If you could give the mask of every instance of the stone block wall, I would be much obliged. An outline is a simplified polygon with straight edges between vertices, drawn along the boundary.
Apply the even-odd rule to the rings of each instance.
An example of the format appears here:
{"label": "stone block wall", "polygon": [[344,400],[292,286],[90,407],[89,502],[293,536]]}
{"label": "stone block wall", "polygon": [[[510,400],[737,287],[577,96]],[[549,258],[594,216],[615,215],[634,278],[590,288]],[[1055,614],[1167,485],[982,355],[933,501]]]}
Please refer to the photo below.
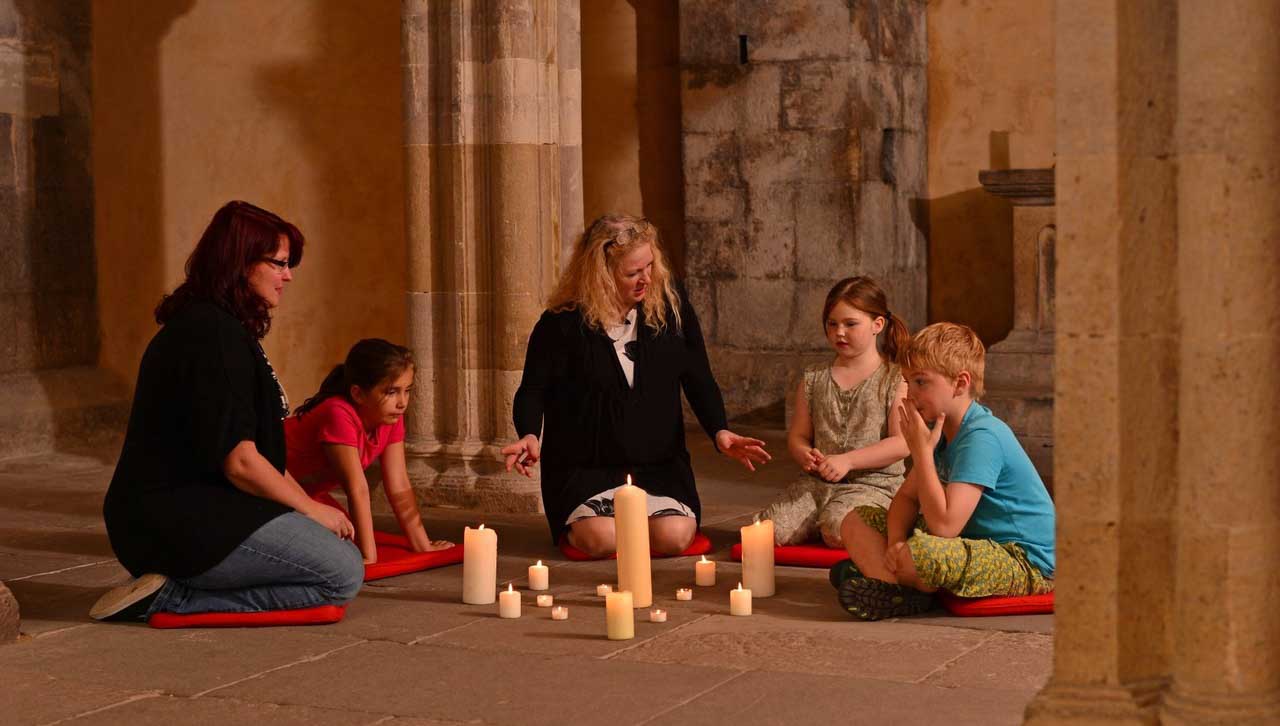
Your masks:
{"label": "stone block wall", "polygon": [[690,0],[680,4],[683,142],[686,218],[686,276],[731,417],[762,413],[764,422],[780,424],[788,384],[805,364],[829,355],[819,316],[826,291],[840,278],[858,274],[874,275],[885,286],[892,311],[915,328],[926,322],[926,243],[921,219],[926,179],[926,45],[925,4],[922,0],[777,0]]}
{"label": "stone block wall", "polygon": [[0,374],[96,364],[98,340],[93,232],[93,185],[90,170],[90,3],[86,0],[0,0],[0,340]]}

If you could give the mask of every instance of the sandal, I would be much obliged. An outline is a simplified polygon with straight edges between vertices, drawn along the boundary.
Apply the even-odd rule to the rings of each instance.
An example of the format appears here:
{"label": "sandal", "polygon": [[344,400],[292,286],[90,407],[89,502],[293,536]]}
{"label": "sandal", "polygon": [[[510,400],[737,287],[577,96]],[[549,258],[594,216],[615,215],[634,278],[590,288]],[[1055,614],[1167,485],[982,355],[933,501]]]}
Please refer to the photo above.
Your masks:
{"label": "sandal", "polygon": [[829,568],[829,580],[834,588],[839,589],[844,582],[852,578],[863,576],[851,559],[845,559],[838,562]]}
{"label": "sandal", "polygon": [[933,595],[900,585],[869,578],[857,577],[845,581],[838,587],[838,599],[847,612],[860,620],[870,621],[921,614],[933,609]]}

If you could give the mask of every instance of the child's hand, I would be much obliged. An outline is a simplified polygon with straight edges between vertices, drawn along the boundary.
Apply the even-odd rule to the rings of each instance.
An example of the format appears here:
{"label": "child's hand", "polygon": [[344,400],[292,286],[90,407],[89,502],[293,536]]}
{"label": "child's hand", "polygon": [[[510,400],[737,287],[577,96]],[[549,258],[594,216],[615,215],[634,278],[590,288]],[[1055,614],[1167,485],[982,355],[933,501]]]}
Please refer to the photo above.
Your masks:
{"label": "child's hand", "polygon": [[817,473],[827,482],[835,482],[842,481],[847,475],[850,469],[850,465],[848,457],[842,454],[839,454],[826,457],[817,465]]}
{"label": "child's hand", "polygon": [[455,546],[455,543],[445,540],[432,540],[425,551],[429,552],[449,549]]}
{"label": "child's hand", "polygon": [[805,452],[803,470],[807,473],[812,474],[816,474],[819,466],[826,458],[821,451],[815,448],[810,448]]}
{"label": "child's hand", "polygon": [[367,566],[367,565],[376,564],[377,560],[376,553],[374,556],[370,557],[367,556],[363,558],[363,564]]}
{"label": "child's hand", "polygon": [[896,575],[898,571],[898,563],[903,549],[907,547],[906,541],[902,541],[889,545],[885,553],[884,565],[889,572]]}
{"label": "child's hand", "polygon": [[941,437],[946,416],[945,413],[940,413],[932,428],[927,425],[909,398],[897,406],[901,431],[913,458],[920,458],[932,454]]}
{"label": "child's hand", "polygon": [[521,474],[527,477],[532,477],[531,468],[536,465],[540,457],[540,443],[537,436],[530,434],[516,442],[500,449],[505,458],[506,471],[510,472],[513,467]]}

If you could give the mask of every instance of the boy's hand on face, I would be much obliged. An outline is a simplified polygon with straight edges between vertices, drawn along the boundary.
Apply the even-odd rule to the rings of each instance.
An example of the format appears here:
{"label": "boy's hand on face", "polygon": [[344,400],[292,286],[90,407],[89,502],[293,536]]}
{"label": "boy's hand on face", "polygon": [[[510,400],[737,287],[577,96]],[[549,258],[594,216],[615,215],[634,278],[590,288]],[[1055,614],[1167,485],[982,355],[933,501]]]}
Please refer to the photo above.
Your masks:
{"label": "boy's hand on face", "polygon": [[913,458],[920,458],[932,454],[941,437],[946,414],[940,413],[932,428],[926,424],[911,399],[907,398],[897,408],[901,431],[907,443]]}

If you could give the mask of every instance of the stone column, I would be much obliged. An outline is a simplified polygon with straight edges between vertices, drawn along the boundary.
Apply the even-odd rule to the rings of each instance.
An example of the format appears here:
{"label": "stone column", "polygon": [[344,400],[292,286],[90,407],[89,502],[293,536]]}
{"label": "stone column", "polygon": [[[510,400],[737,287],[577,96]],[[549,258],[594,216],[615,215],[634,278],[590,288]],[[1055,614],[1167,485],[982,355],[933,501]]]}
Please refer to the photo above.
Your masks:
{"label": "stone column", "polygon": [[576,13],[575,3],[552,0],[525,0],[437,2],[405,0],[402,9],[406,159],[409,339],[419,361],[407,443],[411,477],[424,500],[499,510],[535,511],[541,506],[537,482],[503,472],[498,447],[514,438],[510,406],[521,375],[526,342],[552,286],[562,244],[561,119],[574,105],[562,103],[557,50],[561,40]]}
{"label": "stone column", "polygon": [[1054,287],[1056,231],[1054,224],[1054,169],[987,170],[979,173],[979,180],[989,193],[1009,199],[1013,206],[1014,326],[1008,336],[989,350],[986,360],[985,382],[987,391],[984,401],[999,416],[1008,423],[1031,458],[1051,492],[1053,485],[1053,381]]}
{"label": "stone column", "polygon": [[1027,708],[1028,722],[1036,724],[1154,723],[1158,699],[1170,672],[1174,581],[1173,495],[1178,479],[1178,369],[1176,164],[1173,156],[1175,20],[1161,0],[1059,0],[1056,9],[1057,207],[1058,233],[1054,403],[1057,556],[1054,672],[1048,685]]}
{"label": "stone column", "polygon": [[1177,607],[1174,628],[1173,684],[1160,713],[1162,724],[1280,723],[1280,505],[1280,413],[1280,324],[1280,117],[1280,37],[1280,5],[1271,0],[1206,3],[1184,0],[1178,4],[1178,277],[1182,332],[1178,471]]}
{"label": "stone column", "polygon": [[571,257],[573,248],[584,231],[582,129],[581,14],[579,0],[559,0],[558,33],[558,53],[560,112],[559,121],[560,127],[561,199],[560,203],[561,235],[560,261],[565,264]]}

